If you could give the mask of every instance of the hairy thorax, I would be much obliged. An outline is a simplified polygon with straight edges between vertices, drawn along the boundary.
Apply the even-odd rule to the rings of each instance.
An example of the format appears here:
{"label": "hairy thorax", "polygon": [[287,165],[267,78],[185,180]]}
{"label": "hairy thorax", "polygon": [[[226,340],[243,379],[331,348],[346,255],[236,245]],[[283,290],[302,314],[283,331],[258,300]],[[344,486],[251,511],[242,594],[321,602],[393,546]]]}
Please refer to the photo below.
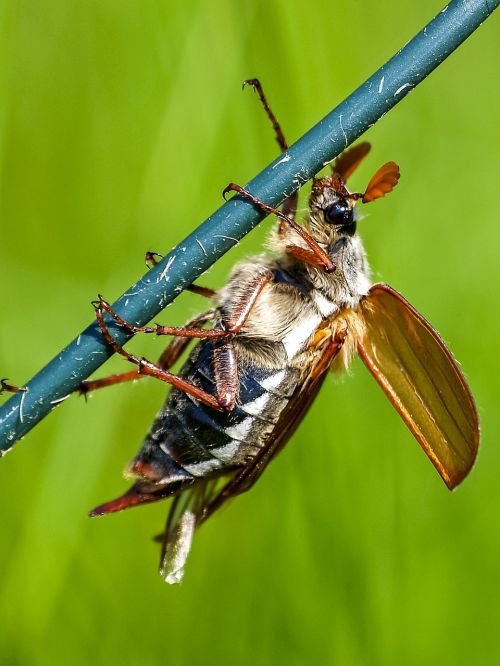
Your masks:
{"label": "hairy thorax", "polygon": [[353,323],[355,312],[361,298],[368,293],[370,285],[369,270],[361,241],[358,236],[335,238],[327,250],[337,268],[331,275],[287,257],[274,258],[264,255],[256,256],[237,265],[227,285],[219,294],[221,313],[229,312],[232,304],[245,290],[259,272],[270,271],[274,277],[262,290],[243,328],[234,340],[238,356],[242,361],[253,362],[266,367],[302,366],[310,357],[315,345],[320,345],[340,326],[346,328],[348,335],[340,363],[346,363],[354,342],[349,345],[349,339],[359,336],[358,325]]}

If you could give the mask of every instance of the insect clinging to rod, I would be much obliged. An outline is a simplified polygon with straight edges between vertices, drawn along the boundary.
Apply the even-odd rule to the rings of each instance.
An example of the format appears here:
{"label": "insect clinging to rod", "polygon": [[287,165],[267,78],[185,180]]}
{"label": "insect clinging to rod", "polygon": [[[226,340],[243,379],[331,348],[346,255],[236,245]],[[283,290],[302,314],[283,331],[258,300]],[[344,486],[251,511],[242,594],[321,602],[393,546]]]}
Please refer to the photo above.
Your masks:
{"label": "insect clinging to rod", "polygon": [[[193,285],[191,289],[214,300],[214,305],[181,328],[164,326],[134,327],[117,315],[102,297],[95,304],[97,319],[105,340],[121,355],[138,366],[136,370],[83,384],[84,392],[149,374],[173,385],[141,448],[126,471],[136,481],[125,494],[94,509],[91,515],[101,515],[172,496],[173,500],[162,540],[160,572],[169,583],[180,582],[195,529],[229,499],[250,489],[274,456],[282,449],[311,405],[329,370],[346,367],[354,354],[359,354],[450,489],[459,484],[472,467],[480,440],[477,410],[463,374],[441,338],[401,295],[385,284],[372,285],[366,255],[357,231],[358,207],[386,195],[398,184],[399,168],[393,161],[383,165],[374,175],[363,193],[348,191],[346,182],[371,149],[366,141],[344,152],[335,162],[331,175],[313,179],[308,218],[302,227],[295,220],[299,194],[290,195],[279,211],[270,207],[239,186],[231,183],[223,193],[232,191],[280,220],[270,242],[275,254],[253,257],[236,264],[225,287],[216,292]],[[129,331],[175,336],[157,364],[130,354],[115,342],[106,326],[105,313]],[[289,146],[257,80],[251,81],[273,125],[282,152]],[[169,371],[194,337],[198,340],[178,376]]]}

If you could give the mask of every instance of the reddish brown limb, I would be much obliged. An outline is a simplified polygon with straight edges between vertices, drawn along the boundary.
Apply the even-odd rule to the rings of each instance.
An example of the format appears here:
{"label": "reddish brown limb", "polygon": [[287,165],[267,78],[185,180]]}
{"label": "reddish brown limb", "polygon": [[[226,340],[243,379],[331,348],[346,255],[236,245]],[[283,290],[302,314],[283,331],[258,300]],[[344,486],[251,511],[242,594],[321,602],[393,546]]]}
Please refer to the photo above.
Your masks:
{"label": "reddish brown limb", "polygon": [[194,327],[173,327],[158,325],[150,327],[141,327],[135,326],[127,322],[114,311],[109,304],[100,296],[95,306],[105,311],[119,324],[134,334],[139,333],[144,333],[160,335],[170,335],[178,337],[209,339],[218,339],[230,336],[239,332],[262,289],[271,277],[271,273],[259,273],[246,297],[243,301],[238,301],[233,315],[223,329],[214,329],[208,330]]}
{"label": "reddish brown limb", "polygon": [[[293,220],[295,223],[295,219],[298,203],[298,191],[296,191],[284,201],[281,208],[281,212],[289,219]],[[282,238],[285,235],[288,224],[282,220],[280,220],[279,225],[279,234]]]}
{"label": "reddish brown limb", "polygon": [[269,270],[257,274],[237,298],[233,302],[230,312],[224,315],[222,319],[222,327],[231,334],[223,339],[215,340],[213,346],[213,363],[216,392],[220,404],[229,411],[234,407],[239,387],[236,352],[231,339],[244,325],[257,299],[265,285],[272,279],[273,275]]}
{"label": "reddish brown limb", "polygon": [[187,338],[182,338],[176,337],[167,346],[159,358],[158,365],[164,369],[169,370],[174,365],[191,342],[191,339]]}
{"label": "reddish brown limb", "polygon": [[79,394],[85,396],[89,393],[101,388],[109,386],[139,379],[144,376],[139,374],[136,370],[120,373],[111,375],[95,380],[83,381],[77,389]]}
{"label": "reddish brown limb", "polygon": [[[217,292],[214,290],[193,284],[192,284],[185,288],[185,290],[209,298],[214,298]],[[163,258],[163,255],[151,251],[147,251],[145,257],[145,262],[147,267],[151,268],[159,263],[159,260]]]}
{"label": "reddish brown limb", "polygon": [[[144,374],[140,374],[137,370],[130,371],[112,375],[95,380],[86,381],[82,382],[78,390],[81,395],[85,395],[98,389],[113,385],[136,380],[148,376]],[[189,338],[174,338],[163,352],[157,364],[164,370],[168,370],[175,364],[191,341]],[[213,311],[210,310],[199,315],[188,322],[185,327],[198,326],[210,320],[213,316]]]}
{"label": "reddish brown limb", "polygon": [[348,331],[347,327],[337,330],[335,333],[329,340],[325,348],[322,352],[319,362],[314,367],[310,376],[309,381],[313,381],[322,375],[329,367],[331,363],[340,350],[344,343],[347,336]]}
{"label": "reddish brown limb", "polygon": [[151,268],[155,266],[159,263],[159,260],[163,259],[163,255],[160,254],[155,252],[149,251],[145,253],[145,263],[147,268]]}
{"label": "reddish brown limb", "polygon": [[[281,151],[284,152],[288,149],[288,144],[280,125],[275,115],[270,107],[259,79],[251,79],[243,82],[243,87],[250,84],[257,94],[272,125],[275,132],[275,137]],[[284,215],[295,220],[298,203],[298,191],[296,191],[284,201],[281,210]],[[279,234],[282,238],[285,234],[286,226],[284,222],[280,220],[279,229]]]}
{"label": "reddish brown limb", "polygon": [[[252,86],[253,90],[257,93],[265,111],[272,125],[275,132],[275,137],[282,153],[288,149],[288,144],[280,125],[277,119],[269,105],[261,84],[258,79],[250,79],[243,82],[243,89],[247,85]],[[285,200],[282,206],[282,214],[295,220],[295,218],[298,202],[298,192],[295,192]],[[286,227],[283,222],[280,222],[279,229],[280,236],[284,236]]]}
{"label": "reddish brown limb", "polygon": [[282,239],[286,236],[286,232],[288,228],[287,224],[281,220],[280,220],[278,224],[278,234],[281,239]]}
{"label": "reddish brown limb", "polygon": [[109,303],[99,296],[99,300],[94,302],[95,307],[106,312],[121,326],[134,334],[139,333],[144,333],[160,335],[170,335],[178,337],[210,339],[215,339],[227,336],[230,332],[223,330],[208,330],[200,328],[176,327],[172,327],[159,325],[142,327],[132,325],[119,316],[111,307]]}
{"label": "reddish brown limb", "polygon": [[215,290],[197,285],[192,284],[185,288],[186,290],[208,298],[214,298],[217,293]]}
{"label": "reddish brown limb", "polygon": [[[191,341],[189,338],[176,337],[168,345],[160,357],[158,364],[164,369],[168,370],[176,363]],[[196,328],[214,319],[214,310],[209,310],[202,313],[193,318],[186,324],[186,328]]]}
{"label": "reddish brown limb", "polygon": [[227,339],[214,342],[213,357],[213,364],[216,389],[217,394],[222,405],[226,410],[231,410],[234,406],[238,390],[238,378],[236,353],[232,341]]}
{"label": "reddish brown limb", "polygon": [[114,340],[109,331],[104,320],[104,311],[100,304],[96,306],[96,316],[98,324],[105,340],[112,348],[117,353],[130,362],[138,366],[138,373],[155,377],[183,391],[211,407],[220,411],[225,410],[216,398],[192,383],[163,369],[158,365],[128,352],[124,349]]}
{"label": "reddish brown limb", "polygon": [[297,232],[300,236],[317,256],[320,265],[325,272],[330,273],[335,270],[335,266],[328,255],[304,228],[299,225],[292,219],[283,214],[283,213],[261,201],[242,187],[234,183],[230,183],[223,191],[223,195],[230,191],[235,191],[248,199],[254,204],[263,210],[276,216],[290,226],[293,230]]}
{"label": "reddish brown limb", "polygon": [[288,149],[288,145],[276,116],[275,116],[268,103],[261,84],[259,80],[255,78],[256,79],[250,79],[243,82],[243,88],[249,84],[258,95],[266,113],[272,125],[276,135],[276,140],[282,152],[286,151]]}
{"label": "reddish brown limb", "polygon": [[[219,361],[219,366],[215,368],[217,395],[213,396],[191,382],[169,372],[159,365],[130,353],[121,347],[112,337],[104,320],[104,311],[109,312],[121,325],[130,326],[115,314],[108,304],[101,299],[95,303],[97,321],[106,342],[111,346],[114,351],[138,366],[138,373],[155,377],[183,391],[211,407],[220,411],[230,411],[234,405],[237,388],[237,378],[236,357],[229,339],[226,345],[217,346],[218,352],[214,354],[214,365]],[[235,335],[243,326],[254,304],[266,283],[272,279],[272,274],[269,270],[258,274],[255,279],[234,303],[233,308],[228,317],[223,320],[223,325],[227,326],[226,330],[213,332],[225,334],[217,337],[230,337]],[[185,338],[191,330],[196,330],[205,333],[212,333],[201,329],[192,329],[186,328],[182,329]]]}
{"label": "reddish brown limb", "polygon": [[286,249],[287,254],[292,257],[309,265],[313,266],[317,268],[323,268],[323,265],[315,253],[311,251],[296,245],[288,245]]}
{"label": "reddish brown limb", "polygon": [[264,271],[256,275],[237,298],[233,301],[230,312],[223,315],[222,325],[231,335],[215,341],[213,347],[213,362],[215,383],[218,399],[227,410],[231,410],[235,403],[239,387],[236,352],[231,339],[244,325],[256,301],[265,285],[274,277],[270,271]]}
{"label": "reddish brown limb", "polygon": [[26,392],[28,388],[24,387],[19,387],[9,384],[8,384],[6,379],[1,379],[0,382],[0,394],[4,392],[15,393],[22,392]]}
{"label": "reddish brown limb", "polygon": [[[298,190],[289,197],[283,202],[281,209],[282,214],[289,219],[293,220],[295,223],[295,219],[298,203]],[[279,220],[278,232],[280,237],[284,238],[289,227],[288,223],[283,220]]]}
{"label": "reddish brown limb", "polygon": [[241,293],[239,297],[234,300],[231,311],[223,321],[224,326],[226,331],[233,334],[239,332],[245,323],[253,307],[265,285],[273,279],[273,272],[265,270],[256,274],[255,278],[248,284],[245,290]]}

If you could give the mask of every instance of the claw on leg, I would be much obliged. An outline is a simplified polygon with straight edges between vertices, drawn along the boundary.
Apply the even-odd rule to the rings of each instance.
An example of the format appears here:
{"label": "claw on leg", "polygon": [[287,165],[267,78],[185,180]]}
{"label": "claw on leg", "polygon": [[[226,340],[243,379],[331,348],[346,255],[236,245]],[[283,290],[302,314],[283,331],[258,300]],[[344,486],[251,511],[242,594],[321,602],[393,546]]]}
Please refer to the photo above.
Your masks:
{"label": "claw on leg", "polygon": [[150,269],[151,268],[158,264],[161,259],[163,259],[163,255],[160,254],[155,252],[149,251],[145,253],[145,261],[146,267]]}
{"label": "claw on leg", "polygon": [[6,392],[10,393],[27,392],[28,389],[25,387],[19,387],[12,385],[8,383],[6,378],[2,379],[0,379],[0,394]]}
{"label": "claw on leg", "polygon": [[311,252],[316,256],[317,264],[327,273],[331,273],[335,271],[335,266],[327,253],[312,237],[304,228],[297,224],[294,220],[275,208],[268,205],[263,202],[242,187],[234,183],[230,183],[223,191],[224,199],[227,192],[234,191],[250,201],[256,206],[265,212],[273,214],[293,229],[303,240],[309,247]]}

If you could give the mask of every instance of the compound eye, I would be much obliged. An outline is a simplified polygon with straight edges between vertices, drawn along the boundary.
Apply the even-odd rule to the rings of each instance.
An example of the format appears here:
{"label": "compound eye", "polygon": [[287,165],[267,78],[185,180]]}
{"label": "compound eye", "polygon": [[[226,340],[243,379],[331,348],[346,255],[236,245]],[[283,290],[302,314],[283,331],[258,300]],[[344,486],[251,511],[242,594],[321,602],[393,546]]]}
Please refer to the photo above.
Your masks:
{"label": "compound eye", "polygon": [[351,224],[353,220],[352,210],[345,199],[339,199],[338,201],[330,205],[324,210],[325,218],[327,222],[336,226],[343,226]]}

